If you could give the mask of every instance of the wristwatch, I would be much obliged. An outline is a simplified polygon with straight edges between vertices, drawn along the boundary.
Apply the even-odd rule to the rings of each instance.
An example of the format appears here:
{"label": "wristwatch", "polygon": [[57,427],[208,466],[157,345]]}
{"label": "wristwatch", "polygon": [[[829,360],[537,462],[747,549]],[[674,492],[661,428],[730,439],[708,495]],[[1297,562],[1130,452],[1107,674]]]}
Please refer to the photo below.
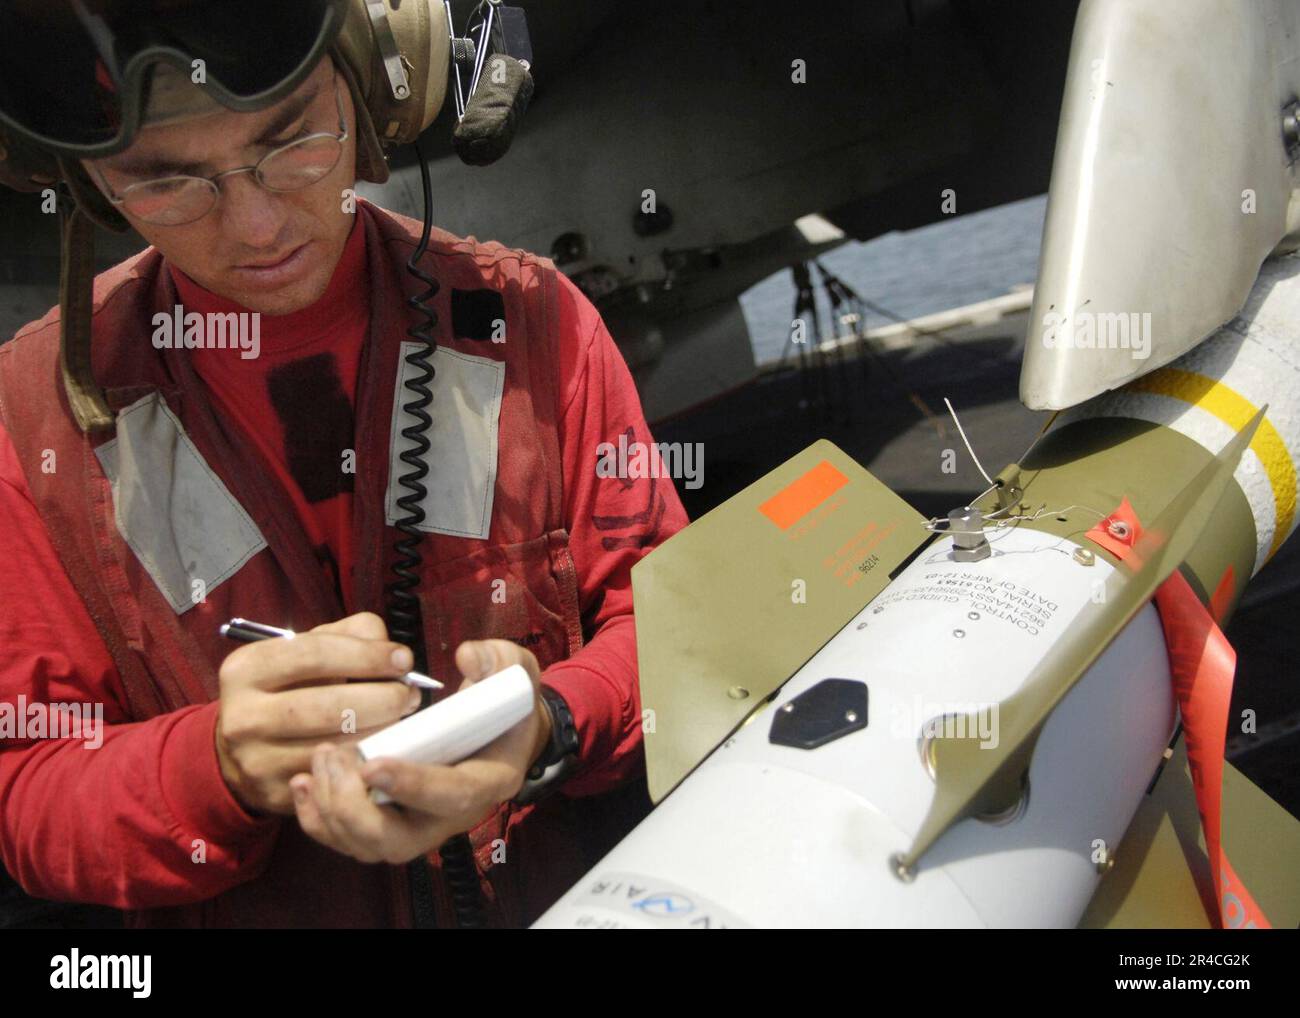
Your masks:
{"label": "wristwatch", "polygon": [[551,728],[549,741],[527,772],[526,780],[513,801],[519,805],[527,805],[543,798],[563,783],[576,767],[579,739],[572,713],[562,695],[553,689],[543,685],[540,691],[540,696],[550,716]]}

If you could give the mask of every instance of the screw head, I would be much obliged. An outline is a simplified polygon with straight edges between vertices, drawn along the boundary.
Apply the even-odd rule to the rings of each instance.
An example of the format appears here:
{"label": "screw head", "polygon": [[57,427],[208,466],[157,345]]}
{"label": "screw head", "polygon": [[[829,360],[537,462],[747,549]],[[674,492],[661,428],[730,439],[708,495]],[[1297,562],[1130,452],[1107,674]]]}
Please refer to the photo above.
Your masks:
{"label": "screw head", "polygon": [[916,874],[916,868],[907,864],[901,854],[896,853],[890,857],[889,862],[891,871],[897,879],[905,883],[910,883],[914,881]]}
{"label": "screw head", "polygon": [[1297,107],[1294,103],[1284,109],[1282,121],[1284,140],[1289,147],[1293,148],[1300,144],[1300,121],[1297,117]]}
{"label": "screw head", "polygon": [[1073,560],[1083,566],[1092,566],[1095,561],[1095,555],[1091,550],[1084,548],[1076,548],[1073,553]]}

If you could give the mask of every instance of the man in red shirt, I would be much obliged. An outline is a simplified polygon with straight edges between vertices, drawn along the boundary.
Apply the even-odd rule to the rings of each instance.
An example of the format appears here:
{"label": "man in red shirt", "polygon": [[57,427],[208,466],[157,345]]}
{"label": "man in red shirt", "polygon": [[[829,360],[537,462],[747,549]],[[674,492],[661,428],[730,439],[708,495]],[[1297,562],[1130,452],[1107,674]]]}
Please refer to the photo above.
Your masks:
{"label": "man in red shirt", "polygon": [[[152,103],[129,145],[76,164],[151,247],[97,280],[92,320],[94,377],[110,398],[116,430],[81,438],[55,368],[60,319],[54,311],[0,348],[0,512],[8,523],[0,556],[0,699],[53,719],[58,704],[100,704],[105,724],[93,753],[84,739],[0,728],[0,858],[29,894],[123,908],[140,924],[408,924],[426,885],[355,865],[416,863],[466,831],[493,923],[529,922],[585,865],[563,857],[561,832],[582,841],[581,815],[567,806],[625,783],[642,764],[630,574],[633,563],[686,522],[670,480],[597,477],[596,449],[602,442],[651,441],[629,373],[593,305],[544,259],[436,231],[421,257],[418,225],[351,197],[366,120],[350,68],[318,48],[284,96],[262,109],[237,113],[157,71]],[[418,633],[432,673],[450,680],[453,663],[467,685],[515,662],[533,676],[536,700],[530,717],[470,759],[445,768],[358,759],[350,744],[413,711],[419,699],[396,678],[417,664],[411,649],[389,638],[381,596],[399,533],[406,367],[413,323],[408,256],[443,285],[430,300],[436,314],[430,474],[418,536]],[[558,727],[576,732],[576,766],[556,794],[533,806],[514,803],[533,765],[556,759]],[[295,626],[300,636],[228,649],[210,634],[232,613]],[[427,887],[440,925],[452,914],[445,879]],[[239,325],[242,345],[211,343],[210,322]],[[168,321],[200,323],[193,343],[169,331]],[[150,117],[181,94],[187,114]],[[373,804],[376,787],[405,808]],[[348,901],[324,902],[322,882]]]}

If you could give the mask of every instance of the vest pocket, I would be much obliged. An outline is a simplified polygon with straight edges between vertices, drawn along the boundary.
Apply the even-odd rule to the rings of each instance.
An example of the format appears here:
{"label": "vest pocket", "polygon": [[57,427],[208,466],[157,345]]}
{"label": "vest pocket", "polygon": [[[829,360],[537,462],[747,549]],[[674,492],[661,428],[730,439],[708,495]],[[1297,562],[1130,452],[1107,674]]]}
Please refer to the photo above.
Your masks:
{"label": "vest pocket", "polygon": [[[454,663],[455,650],[462,641],[497,638],[516,642],[533,652],[543,670],[576,650],[568,635],[578,626],[574,572],[564,536],[552,534],[513,544],[488,546],[460,558],[436,564],[425,564],[418,594],[429,674],[444,681],[451,692],[459,686],[460,674]],[[511,832],[534,808],[502,804],[469,832],[488,907],[505,927],[516,927],[537,917],[529,909],[522,862],[534,867],[550,865],[545,853],[522,853]]]}
{"label": "vest pocket", "polygon": [[534,653],[542,669],[570,654],[565,604],[551,565],[550,541],[544,536],[515,544],[486,547],[462,558],[425,567],[419,593],[425,646],[430,673],[454,690],[458,686],[460,674],[453,661],[456,649],[462,641],[498,638],[518,643]]}

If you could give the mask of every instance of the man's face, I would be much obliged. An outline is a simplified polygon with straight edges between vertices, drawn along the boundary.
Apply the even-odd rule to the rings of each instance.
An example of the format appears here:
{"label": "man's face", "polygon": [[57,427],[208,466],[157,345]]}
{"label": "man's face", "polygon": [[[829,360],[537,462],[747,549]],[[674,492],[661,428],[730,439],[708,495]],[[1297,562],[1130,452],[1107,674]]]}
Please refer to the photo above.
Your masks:
{"label": "man's face", "polygon": [[[354,216],[343,211],[343,191],[355,184],[355,137],[353,104],[345,82],[339,77],[337,87],[349,135],[337,165],[325,178],[299,191],[275,192],[263,188],[251,172],[222,177],[217,205],[198,221],[176,226],[157,226],[123,213],[136,231],[172,263],[203,287],[252,311],[275,315],[291,313],[312,304],[325,292],[353,224]],[[175,174],[209,175],[255,163],[270,150],[306,133],[339,131],[334,66],[327,57],[295,92],[274,106],[252,114],[223,111],[194,120],[143,128],[126,151],[93,163],[116,195],[131,184]]]}

